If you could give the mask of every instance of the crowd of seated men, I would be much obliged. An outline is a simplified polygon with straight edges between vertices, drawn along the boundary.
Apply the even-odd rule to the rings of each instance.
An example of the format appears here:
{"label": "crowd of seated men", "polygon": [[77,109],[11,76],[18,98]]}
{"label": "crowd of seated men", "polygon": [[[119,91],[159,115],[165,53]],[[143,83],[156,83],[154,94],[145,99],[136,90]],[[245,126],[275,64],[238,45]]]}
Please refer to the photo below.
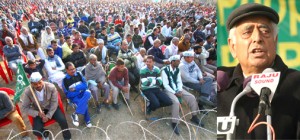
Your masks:
{"label": "crowd of seated men", "polygon": [[[32,102],[29,88],[25,89],[25,97],[21,107],[30,115],[34,117],[35,124],[33,129],[41,132],[45,131],[42,124],[53,118],[59,123],[62,129],[69,128],[65,118],[61,116],[63,112],[57,107],[57,103],[46,97],[51,94],[51,98],[57,98],[57,90],[53,84],[57,85],[69,101],[75,105],[75,111],[70,115],[74,126],[79,126],[79,115],[83,115],[87,127],[92,127],[88,103],[91,97],[95,100],[97,112],[100,113],[102,105],[108,110],[112,108],[119,110],[118,94],[123,94],[126,104],[130,106],[130,96],[132,92],[138,93],[140,89],[148,99],[150,103],[146,110],[148,114],[160,107],[172,106],[172,129],[179,136],[179,107],[182,102],[186,102],[191,111],[203,109],[205,105],[216,106],[216,88],[215,84],[216,66],[216,52],[217,46],[215,13],[201,8],[201,6],[193,12],[186,13],[174,12],[178,6],[166,7],[167,11],[161,11],[157,14],[149,8],[137,10],[141,12],[126,11],[122,14],[112,11],[97,14],[96,9],[89,9],[85,7],[78,8],[74,5],[70,5],[71,9],[62,10],[51,2],[43,3],[51,8],[34,10],[20,15],[8,10],[1,20],[0,28],[1,48],[10,69],[17,74],[17,64],[22,63],[36,94],[43,111],[39,112],[35,104],[32,109],[28,106]],[[192,113],[191,122],[203,126],[197,117],[197,113]],[[64,131],[62,136],[66,139],[71,139],[70,131]],[[94,2],[95,6],[103,9],[107,4]],[[28,20],[28,24],[22,26],[16,23],[21,20]],[[18,119],[21,131],[26,130],[24,124]],[[107,71],[107,65],[114,62],[116,66]],[[10,111],[3,114],[7,117],[14,111],[7,101],[10,106]],[[28,58],[26,63],[22,58],[23,53]],[[192,94],[186,89],[191,89],[197,93]],[[104,95],[104,99],[100,99],[100,91]],[[130,5],[120,2],[125,7],[130,7]],[[112,103],[108,102],[112,95]],[[23,134],[25,140],[28,134]],[[33,134],[41,136],[38,132]]]}

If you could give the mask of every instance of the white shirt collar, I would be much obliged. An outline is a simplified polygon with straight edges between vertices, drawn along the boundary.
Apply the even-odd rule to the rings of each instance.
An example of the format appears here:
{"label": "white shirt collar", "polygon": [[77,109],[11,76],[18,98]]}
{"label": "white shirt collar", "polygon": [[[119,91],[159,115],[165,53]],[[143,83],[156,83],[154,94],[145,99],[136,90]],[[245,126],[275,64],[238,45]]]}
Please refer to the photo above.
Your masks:
{"label": "white shirt collar", "polygon": [[[43,101],[44,99],[44,88],[40,91],[35,90],[36,95],[39,101]],[[43,86],[44,86],[44,85],[43,84]]]}

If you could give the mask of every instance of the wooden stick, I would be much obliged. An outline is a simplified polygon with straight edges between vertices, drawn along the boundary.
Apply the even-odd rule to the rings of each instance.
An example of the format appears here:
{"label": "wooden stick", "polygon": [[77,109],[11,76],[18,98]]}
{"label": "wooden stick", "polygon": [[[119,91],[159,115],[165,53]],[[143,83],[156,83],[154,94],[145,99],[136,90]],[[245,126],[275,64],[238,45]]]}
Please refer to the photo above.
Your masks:
{"label": "wooden stick", "polygon": [[[179,106],[185,121],[186,121],[185,115],[184,114],[183,109],[180,103]],[[188,106],[186,102],[184,102],[187,107],[189,112],[190,112],[189,106]],[[196,132],[193,126],[192,128],[195,135],[196,133]],[[196,138],[196,140],[198,140],[197,136],[195,136]],[[199,125],[200,125],[200,124],[199,123]]]}
{"label": "wooden stick", "polygon": [[38,107],[39,111],[39,112],[43,112],[36,97],[31,86],[32,85],[29,85],[30,89],[31,92],[36,103]]}
{"label": "wooden stick", "polygon": [[121,91],[121,94],[130,112],[133,117],[133,114],[130,107],[129,106],[124,95],[123,96],[123,91]]}

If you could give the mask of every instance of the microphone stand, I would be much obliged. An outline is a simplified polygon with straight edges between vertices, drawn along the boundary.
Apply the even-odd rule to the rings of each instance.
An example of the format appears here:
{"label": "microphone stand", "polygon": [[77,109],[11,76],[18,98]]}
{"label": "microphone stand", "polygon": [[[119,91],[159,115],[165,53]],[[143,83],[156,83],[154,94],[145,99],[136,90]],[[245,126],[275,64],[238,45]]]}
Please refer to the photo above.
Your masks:
{"label": "microphone stand", "polygon": [[[271,109],[271,105],[269,101],[270,100],[267,100],[267,104],[265,113],[266,117],[267,123],[271,125],[272,124],[271,117],[272,113]],[[267,140],[272,140],[272,136],[270,127],[267,127]]]}
{"label": "microphone stand", "polygon": [[[260,100],[258,112],[259,114],[267,116],[266,117],[266,119],[267,123],[271,125],[272,124],[271,119],[271,114],[272,114],[270,101],[269,99],[270,93],[271,95],[271,90],[268,88],[262,88],[260,98]],[[272,137],[271,130],[267,125],[267,140],[272,140]]]}
{"label": "microphone stand", "polygon": [[[230,112],[229,117],[233,117],[232,118],[236,117],[234,112],[236,105],[237,102],[240,98],[248,93],[250,93],[252,89],[251,89],[250,85],[250,81],[246,86],[244,90],[237,95],[232,102]],[[240,120],[236,119],[236,125],[232,127],[234,127],[234,131],[231,135],[231,133],[229,133],[226,135],[226,139],[229,140],[235,139],[235,127],[238,126],[238,121]]]}

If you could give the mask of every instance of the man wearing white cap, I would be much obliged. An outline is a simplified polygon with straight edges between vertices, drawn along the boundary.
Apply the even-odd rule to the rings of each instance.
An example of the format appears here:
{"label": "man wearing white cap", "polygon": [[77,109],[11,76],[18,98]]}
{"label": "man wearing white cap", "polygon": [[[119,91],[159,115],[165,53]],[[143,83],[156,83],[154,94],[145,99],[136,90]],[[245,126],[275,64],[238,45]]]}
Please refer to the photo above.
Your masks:
{"label": "man wearing white cap", "polygon": [[94,48],[92,48],[90,52],[95,54],[97,57],[97,61],[99,61],[103,64],[106,64],[108,60],[107,50],[108,50],[104,45],[104,40],[102,39],[97,39],[98,46]]}
{"label": "man wearing white cap", "polygon": [[[35,100],[31,92],[30,87],[27,87],[24,92],[22,107],[23,112],[25,112],[29,115],[33,117],[33,130],[34,130],[33,134],[40,137],[42,136],[41,134],[42,132],[45,138],[48,135],[46,129],[44,129],[44,123],[53,118],[60,126],[62,130],[68,129],[68,124],[66,120],[65,116],[60,109],[58,105],[58,93],[54,85],[50,83],[42,81],[42,77],[39,72],[33,72],[30,77],[31,86],[38,102],[39,103],[35,102]],[[71,139],[71,134],[69,130],[67,130],[62,132],[63,134],[64,139]],[[43,112],[39,112],[37,103],[40,106]]]}
{"label": "man wearing white cap", "polygon": [[212,78],[207,77],[203,77],[202,73],[200,69],[194,61],[194,52],[192,51],[187,51],[183,52],[183,58],[179,67],[183,84],[184,85],[197,91],[200,93],[200,100],[206,104],[210,105],[214,105],[213,104],[210,100],[210,95],[216,90],[213,90],[213,86],[212,82],[213,82]]}
{"label": "man wearing white cap", "polygon": [[195,95],[193,95],[182,88],[183,83],[182,85],[181,75],[178,67],[180,63],[180,56],[178,55],[174,55],[169,58],[171,64],[163,68],[161,72],[161,76],[166,93],[172,101],[172,118],[177,118],[172,120],[172,126],[176,134],[179,135],[179,130],[178,125],[180,117],[179,114],[180,105],[182,101],[182,98],[188,104],[190,108],[193,113],[191,114],[193,115],[191,121],[197,125],[200,125],[200,121],[197,117],[197,112],[193,112],[198,110],[198,107],[197,102],[194,96]]}

